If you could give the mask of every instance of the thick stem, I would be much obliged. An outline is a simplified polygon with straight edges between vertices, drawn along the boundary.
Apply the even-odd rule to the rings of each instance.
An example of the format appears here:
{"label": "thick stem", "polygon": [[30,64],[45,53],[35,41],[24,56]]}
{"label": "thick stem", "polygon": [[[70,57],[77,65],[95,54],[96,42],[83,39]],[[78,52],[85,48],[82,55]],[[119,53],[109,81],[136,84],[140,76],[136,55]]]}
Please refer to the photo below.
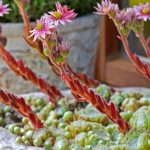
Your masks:
{"label": "thick stem", "polygon": [[0,89],[0,102],[4,103],[3,104],[11,106],[24,116],[28,118],[29,118],[29,119],[32,123],[35,129],[38,130],[39,128],[43,128],[44,127],[42,123],[38,118],[36,114],[32,111],[31,107],[27,104],[26,103],[23,97],[17,97],[17,96],[13,94],[8,92],[9,91],[4,91]]}
{"label": "thick stem", "polygon": [[66,63],[65,66],[66,69],[74,75],[74,77],[75,77],[81,80],[82,81],[84,81],[82,82],[90,86],[91,87],[97,87],[100,83],[100,82],[82,73],[74,72],[74,71],[68,63]]}
{"label": "thick stem", "polygon": [[52,58],[52,62],[60,71],[62,80],[66,83],[66,85],[70,88],[73,95],[76,99],[83,102],[84,101],[85,101],[92,104],[95,107],[102,113],[107,115],[109,119],[113,121],[114,123],[118,124],[119,128],[120,131],[124,133],[128,131],[130,128],[127,122],[123,120],[124,119],[120,116],[119,111],[118,111],[113,103],[107,103],[106,100],[99,95],[97,94],[92,90],[88,88],[88,86],[82,83],[76,78],[71,75],[73,74],[67,71],[66,73],[65,64],[61,64],[59,65],[53,61],[53,59]]}
{"label": "thick stem", "polygon": [[[41,46],[41,42],[42,41],[38,40],[33,43],[32,40],[33,40],[32,38],[28,38],[30,34],[29,30],[30,31],[31,30],[29,18],[27,13],[25,9],[24,1],[22,0],[20,2],[17,0],[15,0],[16,3],[21,13],[21,15],[23,19],[25,26],[25,39],[30,46],[38,50],[39,53],[41,54],[42,58],[46,58],[49,64],[52,68],[52,69],[56,74],[56,75],[60,76],[59,72],[56,68],[56,67],[52,65],[51,60],[44,55],[43,50]],[[91,87],[97,87],[100,83],[100,82],[90,77],[85,74],[72,72],[73,74],[86,84]],[[72,68],[69,66],[68,64],[69,68]]]}
{"label": "thick stem", "polygon": [[50,99],[55,106],[57,101],[57,100],[63,97],[62,93],[54,86],[49,83],[44,79],[40,77],[37,76],[31,69],[24,65],[23,61],[21,60],[17,60],[7,51],[6,51],[4,47],[0,45],[0,54],[5,61],[12,70],[13,71],[18,75],[24,78],[25,79],[30,81],[35,84],[39,86],[41,90],[42,91],[49,96]]}
{"label": "thick stem", "polygon": [[89,89],[86,85],[82,83],[76,78],[72,77],[69,73],[65,72],[64,67],[63,65],[60,66],[61,72],[62,80],[64,80],[67,86],[71,89],[72,93],[75,97],[78,100],[83,102],[84,101],[90,103],[102,113],[108,116],[108,118],[119,126],[119,130],[124,133],[128,131],[130,127],[129,126],[127,122],[123,120],[124,119],[120,116],[119,111],[118,111],[113,103],[107,103],[107,101],[99,95],[94,92],[93,90]]}
{"label": "thick stem", "polygon": [[[127,122],[123,120],[124,119],[120,116],[119,111],[118,111],[113,103],[107,103],[107,101],[99,95],[94,92],[93,90],[89,89],[87,85],[83,84],[78,78],[73,75],[73,73],[68,70],[66,70],[66,63],[58,64],[56,63],[50,55],[49,57],[54,66],[56,66],[60,72],[61,74],[61,78],[71,90],[72,93],[75,98],[80,101],[85,101],[92,104],[95,107],[101,112],[105,114],[115,123],[119,125],[119,130],[124,133],[128,131],[130,127],[129,126]],[[45,42],[50,51],[51,49],[51,48],[46,41]]]}
{"label": "thick stem", "polygon": [[149,80],[150,80],[150,70],[149,66],[141,61],[139,57],[135,54],[134,55],[130,49],[129,44],[126,37],[122,36],[120,37],[122,38],[120,38],[123,43],[125,50],[130,59],[135,66],[138,72]]}

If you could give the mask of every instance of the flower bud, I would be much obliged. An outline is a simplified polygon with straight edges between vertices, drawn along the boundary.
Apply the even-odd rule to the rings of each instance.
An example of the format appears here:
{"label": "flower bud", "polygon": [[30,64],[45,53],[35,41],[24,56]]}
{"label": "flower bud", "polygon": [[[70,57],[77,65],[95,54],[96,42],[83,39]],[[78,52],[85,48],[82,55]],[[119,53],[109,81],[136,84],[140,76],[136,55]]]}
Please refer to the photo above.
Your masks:
{"label": "flower bud", "polygon": [[53,54],[53,58],[56,63],[62,63],[66,60],[63,58],[63,55],[62,57],[58,51],[55,51]]}
{"label": "flower bud", "polygon": [[45,56],[50,56],[51,53],[49,49],[45,48],[44,51]]}
{"label": "flower bud", "polygon": [[65,59],[69,56],[70,51],[70,47],[68,43],[63,43],[58,45],[58,50],[60,51],[60,55]]}

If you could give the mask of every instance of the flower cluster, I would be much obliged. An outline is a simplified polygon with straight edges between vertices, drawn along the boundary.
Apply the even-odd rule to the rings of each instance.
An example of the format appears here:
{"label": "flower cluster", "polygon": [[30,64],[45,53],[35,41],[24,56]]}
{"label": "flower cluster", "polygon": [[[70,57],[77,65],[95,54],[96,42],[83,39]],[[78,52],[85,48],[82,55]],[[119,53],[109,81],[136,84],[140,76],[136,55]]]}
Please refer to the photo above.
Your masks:
{"label": "flower cluster", "polygon": [[112,15],[112,17],[116,15],[116,14],[119,10],[119,8],[117,4],[114,4],[112,3],[108,0],[104,0],[104,2],[103,0],[101,4],[97,3],[97,7],[94,8],[97,10],[97,14],[105,15],[109,15],[111,17]]}
{"label": "flower cluster", "polygon": [[147,4],[143,5],[142,4],[138,6],[135,6],[134,9],[136,18],[140,20],[144,20],[145,21],[150,20],[150,3],[145,3]]}
{"label": "flower cluster", "polygon": [[38,19],[34,29],[31,31],[29,32],[33,33],[29,36],[32,37],[30,36],[34,36],[33,42],[34,41],[41,37],[41,38],[45,39],[46,35],[51,34],[52,33],[52,29],[54,29],[54,25],[53,22],[52,22],[46,18],[44,17],[42,17],[39,21]]}
{"label": "flower cluster", "polygon": [[10,8],[8,8],[9,4],[7,4],[3,5],[3,1],[1,0],[0,1],[0,16],[1,18],[4,14],[8,14],[10,10]]}
{"label": "flower cluster", "polygon": [[133,26],[133,25],[138,23],[138,27],[142,28],[142,23],[140,22],[150,20],[150,3],[142,4],[139,5],[132,8],[128,8],[123,10],[119,10],[119,8],[117,4],[113,4],[110,0],[103,0],[101,4],[98,3],[96,9],[98,14],[105,15],[107,15],[113,20],[119,31],[120,32],[125,36],[128,36],[129,33]]}
{"label": "flower cluster", "polygon": [[72,20],[73,19],[78,15],[74,13],[74,11],[69,9],[67,5],[63,6],[61,6],[61,4],[57,2],[56,5],[56,11],[51,11],[49,12],[50,16],[50,20],[53,21],[57,26],[60,22],[60,24],[65,25],[65,22],[71,22]]}
{"label": "flower cluster", "polygon": [[[145,51],[146,55],[150,58],[150,38],[146,39],[143,34],[144,28],[144,22],[150,20],[150,3],[148,2],[145,4],[141,4],[132,8],[128,8],[123,10],[119,10],[118,7],[111,3],[110,0],[103,0],[101,4],[98,4],[97,8],[96,9],[98,14],[107,15],[111,18],[116,26],[118,31],[120,35],[119,38],[122,42],[124,46],[126,52],[130,59],[133,63],[139,73],[144,76],[148,79],[150,80],[150,69],[148,65],[143,63],[138,56],[133,53],[129,46],[128,40],[128,36],[131,30],[132,30],[139,39]],[[110,12],[114,14],[116,14],[114,16],[110,15]]]}
{"label": "flower cluster", "polygon": [[[150,3],[148,2],[145,4],[141,4],[138,6],[136,6],[132,8],[131,7],[129,11],[128,9],[124,11],[131,12],[126,14],[128,14],[127,18],[128,17],[132,17],[131,16],[134,18],[131,19],[135,19],[134,17],[136,17],[136,19],[145,20],[144,21],[150,20]],[[112,13],[118,15],[120,13],[121,13],[117,4],[113,4],[110,0],[103,0],[101,4],[98,3],[96,9],[98,14],[105,15],[111,16],[109,15]],[[114,18],[116,17],[115,15]],[[126,22],[126,19],[125,20]]]}
{"label": "flower cluster", "polygon": [[128,9],[120,11],[121,12],[117,13],[115,19],[114,17],[114,21],[117,27],[122,34],[126,36],[129,34],[132,27],[135,16],[135,14],[132,8],[128,8]]}
{"label": "flower cluster", "polygon": [[[68,56],[70,51],[70,47],[68,43],[64,42],[62,37],[59,36],[58,29],[58,25],[67,23],[72,21],[72,19],[76,17],[76,13],[74,13],[74,10],[70,10],[67,5],[63,6],[59,3],[56,3],[56,10],[43,15],[36,23],[33,28],[30,25],[29,17],[25,11],[24,4],[25,0],[15,0],[20,10],[20,14],[21,14],[25,23],[25,37],[29,37],[28,38],[27,42],[33,47],[38,49],[42,55],[45,54],[46,58],[54,71],[61,76],[61,78],[66,84],[70,88],[73,95],[79,102],[86,102],[90,103],[102,113],[108,116],[108,118],[114,122],[114,123],[118,124],[120,131],[124,133],[128,131],[130,127],[126,121],[122,117],[117,109],[113,103],[109,103],[101,96],[97,94],[92,90],[90,89],[91,85],[95,86],[100,83],[94,80],[95,79],[90,78],[83,74],[74,72],[66,60]],[[14,71],[26,79],[31,81],[39,86],[43,92],[50,96],[52,101],[53,95],[62,97],[61,93],[55,87],[50,85],[40,78],[37,77],[29,68],[25,67],[22,61],[17,61],[6,51],[1,46],[1,54],[10,67]],[[17,98],[13,99],[14,96],[11,93],[10,97],[2,91],[0,95],[4,100],[6,96],[9,98],[6,104],[5,101],[1,101],[7,105],[11,105],[17,108],[24,115],[30,119],[35,127],[37,129],[43,126],[38,119],[37,116],[32,113],[25,104],[25,100],[21,100],[21,103],[17,102]],[[109,0],[105,0],[102,4],[103,6],[98,5],[99,7],[97,10],[106,15],[108,13],[110,18],[114,18],[119,11],[118,5],[112,4]],[[120,18],[121,22],[119,23],[123,25],[125,24],[123,20],[121,20],[123,15],[126,13],[122,13]],[[36,46],[32,45],[32,40],[36,42]],[[54,99],[55,103],[57,99]],[[39,45],[41,46],[39,49]]]}
{"label": "flower cluster", "polygon": [[72,19],[76,17],[76,13],[74,13],[74,11],[69,9],[67,5],[63,6],[59,3],[57,1],[56,6],[56,11],[52,11],[48,13],[50,14],[45,14],[40,18],[42,19],[37,20],[36,24],[33,30],[29,32],[32,34],[28,37],[30,37],[34,36],[33,41],[36,41],[37,39],[41,40],[43,45],[44,53],[47,57],[50,55],[51,55],[54,60],[58,63],[60,63],[64,62],[67,58],[69,54],[70,50],[70,46],[66,43],[62,41],[64,40],[61,38],[60,37],[57,32],[58,26],[59,25],[65,25],[65,23],[68,23],[72,21]]}
{"label": "flower cluster", "polygon": [[52,11],[48,13],[50,14],[44,14],[39,21],[38,19],[35,27],[31,32],[32,33],[31,36],[34,36],[34,41],[38,39],[38,38],[42,38],[45,39],[46,35],[52,34],[55,30],[59,24],[61,24],[65,25],[66,22],[71,22],[73,18],[77,17],[76,16],[76,12],[75,14],[74,11],[69,9],[68,6],[64,5],[66,6],[61,6],[61,4],[57,2],[56,5],[56,11]]}

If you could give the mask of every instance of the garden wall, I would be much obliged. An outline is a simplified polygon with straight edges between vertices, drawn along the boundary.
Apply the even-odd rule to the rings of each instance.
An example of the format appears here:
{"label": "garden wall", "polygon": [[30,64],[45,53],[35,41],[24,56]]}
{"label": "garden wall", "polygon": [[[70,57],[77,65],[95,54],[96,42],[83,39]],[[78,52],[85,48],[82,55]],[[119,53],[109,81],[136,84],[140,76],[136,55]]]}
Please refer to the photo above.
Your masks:
{"label": "garden wall", "polygon": [[[74,69],[86,73],[91,76],[94,76],[95,61],[95,57],[99,39],[99,23],[100,19],[99,16],[95,15],[89,15],[87,16],[75,19],[73,23],[67,25],[60,28],[60,32],[63,34],[65,39],[70,42],[72,48],[71,55],[69,59],[69,62]],[[29,66],[38,73],[38,74],[43,76],[50,81],[50,82],[55,84],[61,88],[65,88],[62,82],[50,71],[49,66],[46,62],[42,61],[35,51],[30,48],[25,42],[22,36],[23,36],[23,24],[3,24],[2,26],[3,30],[3,34],[8,38],[8,42],[6,47],[14,56],[18,58],[22,58],[26,63]],[[8,65],[5,65],[4,61],[0,60],[0,86],[2,87],[18,93],[24,93],[38,90],[35,87],[31,86],[30,82],[24,81],[20,78],[15,78],[17,77],[13,74],[15,73],[10,72],[7,66]]]}

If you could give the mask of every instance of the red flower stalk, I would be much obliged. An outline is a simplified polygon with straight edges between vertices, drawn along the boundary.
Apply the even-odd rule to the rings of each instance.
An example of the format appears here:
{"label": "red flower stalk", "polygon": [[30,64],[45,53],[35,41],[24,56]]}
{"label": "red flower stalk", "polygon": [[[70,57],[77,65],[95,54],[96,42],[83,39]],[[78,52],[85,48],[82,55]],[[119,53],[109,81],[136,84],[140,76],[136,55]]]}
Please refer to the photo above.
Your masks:
{"label": "red flower stalk", "polygon": [[69,73],[64,71],[62,65],[60,68],[61,72],[62,70],[61,74],[62,78],[65,82],[67,86],[71,89],[72,93],[77,99],[77,100],[82,101],[80,102],[87,101],[89,103],[90,103],[95,107],[102,113],[107,115],[111,121],[112,121],[117,124],[118,124],[119,128],[120,131],[124,133],[128,131],[129,130],[129,126],[127,122],[123,120],[123,119],[120,115],[118,110],[116,109],[115,105],[111,102],[112,103],[107,103],[107,101],[99,95],[95,93],[94,92],[94,91],[88,88],[87,85],[83,84],[76,78],[72,77]]}
{"label": "red flower stalk", "polygon": [[[24,37],[26,41],[29,45],[37,50],[40,54],[42,58],[46,59],[51,66],[53,71],[58,75],[60,75],[60,73],[57,69],[57,68],[53,66],[49,58],[44,55],[43,50],[42,42],[41,41],[37,39],[37,40],[33,42],[33,37],[27,38],[30,36],[30,32],[31,28],[29,17],[25,9],[25,7],[24,0],[15,0],[16,3],[21,13],[20,13],[23,19],[25,25],[24,36]],[[90,77],[85,74],[79,73],[74,72],[68,64],[67,63],[67,67],[75,76],[76,77],[80,80],[84,82],[87,86],[92,87],[97,87],[100,83],[100,82]]]}
{"label": "red flower stalk", "polygon": [[68,65],[67,63],[65,67],[66,71],[68,71],[77,78],[88,86],[91,87],[96,87],[101,83],[99,81],[95,80],[95,79],[90,77],[85,74],[77,72],[77,73],[73,71],[74,70],[70,67],[69,63]]}
{"label": "red flower stalk", "polygon": [[[33,48],[39,52],[39,54],[43,53],[43,49],[42,42],[39,40],[38,40],[34,42],[33,43],[33,39],[32,37],[28,38],[30,35],[31,26],[29,17],[25,8],[25,3],[27,3],[23,0],[14,0],[18,7],[20,12],[21,17],[22,16],[24,24],[24,38],[29,45]],[[43,57],[46,58],[44,55],[41,55],[42,59]]]}
{"label": "red flower stalk", "polygon": [[36,130],[43,127],[43,126],[42,122],[38,119],[37,115],[32,111],[30,106],[26,104],[25,100],[23,99],[25,98],[20,97],[20,98],[13,94],[6,91],[4,91],[0,89],[0,102],[1,102],[6,105],[8,105],[14,108],[15,109],[24,116],[28,118],[29,118],[29,119],[32,123],[34,127]]}
{"label": "red flower stalk", "polygon": [[50,99],[55,106],[56,104],[56,100],[57,100],[63,97],[63,96],[59,90],[54,86],[49,83],[44,79],[40,77],[37,76],[31,69],[24,65],[24,62],[21,60],[17,60],[7,51],[5,49],[1,44],[0,47],[0,54],[7,64],[11,69],[12,70],[17,74],[15,75],[18,75],[22,77],[26,80],[30,80],[33,83],[39,86],[41,90],[42,91],[49,96]]}
{"label": "red flower stalk", "polygon": [[127,41],[126,37],[120,36],[122,37],[119,37],[123,44],[125,48],[125,50],[130,59],[133,63],[138,72],[143,76],[150,80],[150,67],[146,64],[141,61],[139,57],[135,54],[132,54],[134,53],[130,50],[128,41]]}

